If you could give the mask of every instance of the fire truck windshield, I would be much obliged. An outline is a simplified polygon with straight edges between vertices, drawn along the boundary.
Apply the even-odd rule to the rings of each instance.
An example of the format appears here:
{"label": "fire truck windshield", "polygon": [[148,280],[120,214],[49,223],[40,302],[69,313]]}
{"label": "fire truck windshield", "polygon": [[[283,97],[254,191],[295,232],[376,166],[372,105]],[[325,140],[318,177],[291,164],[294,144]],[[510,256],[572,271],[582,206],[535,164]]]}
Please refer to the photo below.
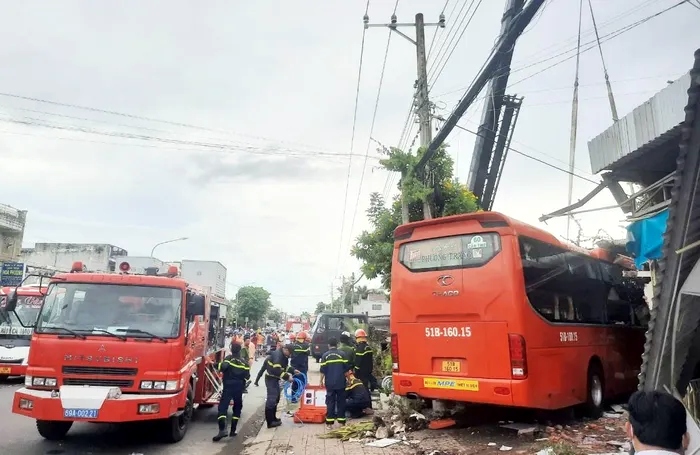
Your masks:
{"label": "fire truck windshield", "polygon": [[103,336],[108,333],[120,336],[147,338],[175,338],[179,336],[182,307],[182,293],[180,289],[162,287],[85,283],[58,283],[50,284],[45,301],[37,320],[36,333],[64,333],[68,331],[85,336]]}
{"label": "fire truck windshield", "polygon": [[[0,315],[0,339],[28,339],[31,337],[32,329],[23,327],[14,312],[2,312]],[[15,311],[19,314],[22,321],[28,325],[35,322],[41,306],[42,297],[36,296],[25,296],[19,295],[18,302]]]}

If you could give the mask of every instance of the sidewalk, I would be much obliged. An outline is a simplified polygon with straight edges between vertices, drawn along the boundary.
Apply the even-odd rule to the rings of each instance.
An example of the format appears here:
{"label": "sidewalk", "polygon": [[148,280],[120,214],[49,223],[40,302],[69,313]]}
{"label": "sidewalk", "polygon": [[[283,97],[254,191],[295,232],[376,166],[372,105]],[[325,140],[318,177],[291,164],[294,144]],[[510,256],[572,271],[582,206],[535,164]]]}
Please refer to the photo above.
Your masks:
{"label": "sidewalk", "polygon": [[[291,415],[287,414],[287,403],[283,396],[278,412],[283,422],[282,426],[272,429],[268,429],[264,422],[257,436],[250,441],[246,441],[246,448],[243,452],[244,455],[300,455],[315,455],[329,453],[337,455],[347,454],[360,455],[386,455],[406,452],[407,446],[398,444],[391,448],[380,449],[365,446],[357,442],[342,442],[337,439],[322,439],[317,436],[327,431],[324,424],[305,424],[295,423]],[[318,384],[320,379],[319,367],[312,358],[310,363],[309,380],[311,384]],[[297,405],[290,405],[290,410],[294,411]],[[352,423],[357,421],[348,421]]]}

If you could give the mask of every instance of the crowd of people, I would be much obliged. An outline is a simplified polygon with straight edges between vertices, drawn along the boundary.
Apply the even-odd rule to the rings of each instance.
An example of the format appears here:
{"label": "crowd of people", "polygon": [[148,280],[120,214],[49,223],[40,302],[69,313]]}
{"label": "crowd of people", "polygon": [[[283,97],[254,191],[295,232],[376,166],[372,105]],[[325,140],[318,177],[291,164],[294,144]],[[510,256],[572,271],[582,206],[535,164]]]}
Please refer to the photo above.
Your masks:
{"label": "crowd of people", "polygon": [[[304,388],[308,381],[309,357],[311,353],[309,335],[304,331],[286,334],[273,331],[264,335],[260,330],[235,330],[231,332],[230,353],[218,366],[222,379],[223,389],[218,409],[218,433],[212,438],[216,442],[224,438],[236,436],[236,431],[242,408],[242,398],[251,382],[250,369],[259,356],[266,355],[265,360],[253,383],[257,386],[263,377],[266,389],[265,420],[268,428],[274,428],[283,424],[276,414],[282,392],[282,385],[286,380],[290,385],[292,402],[298,401],[300,393],[299,388]],[[372,373],[373,365],[373,352],[367,341],[367,333],[361,328],[354,333],[354,342],[349,332],[343,332],[339,340],[332,338],[328,339],[329,349],[320,359],[321,385],[326,388],[327,424],[330,428],[336,423],[344,426],[348,413],[354,419],[373,412],[370,391],[378,388],[377,380]],[[230,431],[226,432],[228,408],[233,400],[233,410]]]}

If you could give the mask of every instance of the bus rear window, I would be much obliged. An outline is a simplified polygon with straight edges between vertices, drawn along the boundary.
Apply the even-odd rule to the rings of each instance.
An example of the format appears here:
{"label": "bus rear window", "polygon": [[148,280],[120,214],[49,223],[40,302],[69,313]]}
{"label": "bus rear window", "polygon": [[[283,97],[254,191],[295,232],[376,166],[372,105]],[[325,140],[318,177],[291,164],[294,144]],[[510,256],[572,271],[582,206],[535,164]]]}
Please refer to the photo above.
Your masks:
{"label": "bus rear window", "polygon": [[402,245],[399,252],[399,261],[408,269],[415,272],[474,267],[483,266],[499,253],[501,249],[500,236],[496,233],[473,234],[438,238],[407,243]]}

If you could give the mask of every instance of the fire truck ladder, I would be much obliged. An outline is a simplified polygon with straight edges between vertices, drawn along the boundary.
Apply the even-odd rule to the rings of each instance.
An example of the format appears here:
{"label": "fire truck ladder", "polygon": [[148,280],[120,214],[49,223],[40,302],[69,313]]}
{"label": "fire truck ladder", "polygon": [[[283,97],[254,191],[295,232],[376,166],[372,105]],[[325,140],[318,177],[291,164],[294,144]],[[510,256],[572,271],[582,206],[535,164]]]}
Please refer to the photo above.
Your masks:
{"label": "fire truck ladder", "polygon": [[205,401],[209,404],[218,404],[221,398],[223,388],[223,384],[216,366],[213,362],[207,361],[207,362],[204,368],[205,384]]}

